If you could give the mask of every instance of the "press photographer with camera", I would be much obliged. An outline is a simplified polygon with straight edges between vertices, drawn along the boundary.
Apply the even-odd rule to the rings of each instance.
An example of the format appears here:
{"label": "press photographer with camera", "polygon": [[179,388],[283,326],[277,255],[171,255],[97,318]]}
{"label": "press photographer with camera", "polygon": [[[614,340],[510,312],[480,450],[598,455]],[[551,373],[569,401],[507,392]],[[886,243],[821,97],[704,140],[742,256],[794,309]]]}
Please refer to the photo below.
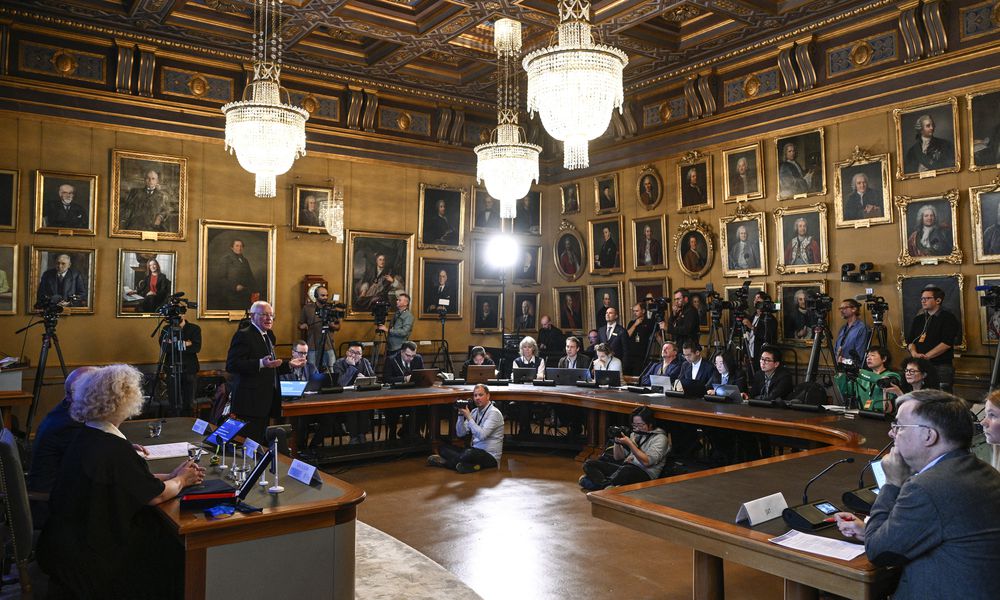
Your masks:
{"label": "press photographer with camera", "polygon": [[748,350],[755,361],[759,361],[762,352],[765,345],[773,345],[777,344],[778,324],[774,314],[777,308],[771,298],[764,291],[758,291],[754,297],[754,306],[755,310],[753,318],[744,317],[743,322],[746,331],[745,336],[748,346]]}
{"label": "press photographer with camera", "polygon": [[463,474],[475,472],[485,468],[497,468],[501,459],[504,434],[504,419],[501,411],[491,402],[489,388],[481,383],[474,387],[472,400],[459,400],[456,404],[457,411],[456,432],[459,437],[472,436],[471,447],[462,449],[449,444],[443,444],[439,450],[440,454],[435,454],[428,457],[428,466],[433,466],[451,469]]}
{"label": "press photographer with camera", "polygon": [[939,388],[939,384],[934,367],[929,361],[911,356],[904,359],[900,366],[903,376],[903,382],[883,388],[886,392],[890,392],[898,396],[914,391]]}
{"label": "press photographer with camera", "polygon": [[660,322],[659,327],[666,334],[666,339],[674,341],[681,346],[686,342],[692,341],[699,342],[700,328],[698,312],[690,304],[690,295],[687,289],[681,288],[674,292],[670,313],[667,319]]}
{"label": "press photographer with camera", "polygon": [[579,480],[580,486],[587,490],[599,490],[611,486],[625,485],[651,480],[660,476],[671,448],[670,439],[662,428],[657,427],[652,410],[647,407],[638,407],[631,412],[631,434],[627,427],[613,426],[609,427],[608,436],[613,442],[612,456],[607,458],[607,453],[600,458],[586,461],[583,466],[584,474]]}
{"label": "press photographer with camera", "polygon": [[[329,370],[336,360],[334,339],[333,332],[341,330],[341,320],[345,317],[346,305],[339,303],[329,303],[329,290],[322,286],[315,289],[315,302],[308,303],[302,307],[298,327],[302,331],[309,348],[308,362],[321,370]],[[322,347],[324,327],[327,331],[323,356],[324,365],[319,364]]]}
{"label": "press photographer with camera", "polygon": [[387,327],[383,319],[381,323],[377,324],[376,329],[387,335],[386,360],[399,352],[404,341],[408,340],[413,328],[414,318],[409,308],[410,298],[409,294],[404,292],[398,292],[396,303],[396,312],[389,327]]}
{"label": "press photographer with camera", "polygon": [[935,372],[937,380],[944,391],[951,391],[954,378],[953,355],[953,347],[961,340],[962,332],[957,318],[942,306],[945,295],[943,289],[933,286],[927,286],[921,292],[920,298],[921,312],[914,317],[907,336],[907,348],[913,358],[923,359],[929,362]]}

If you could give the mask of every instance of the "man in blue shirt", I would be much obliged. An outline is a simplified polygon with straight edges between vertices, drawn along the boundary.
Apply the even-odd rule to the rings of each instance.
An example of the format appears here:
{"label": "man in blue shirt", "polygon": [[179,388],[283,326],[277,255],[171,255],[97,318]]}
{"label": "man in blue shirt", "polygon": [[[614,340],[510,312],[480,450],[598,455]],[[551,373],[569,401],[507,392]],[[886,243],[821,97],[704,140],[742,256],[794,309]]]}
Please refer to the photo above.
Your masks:
{"label": "man in blue shirt", "polygon": [[661,361],[650,364],[641,375],[640,380],[640,385],[651,385],[650,376],[668,376],[672,380],[676,380],[680,373],[682,366],[685,362],[679,355],[677,349],[677,345],[673,342],[667,342],[662,345],[661,352]]}
{"label": "man in blue shirt", "polygon": [[[848,361],[863,361],[866,353],[866,349],[870,335],[870,330],[860,317],[860,305],[856,300],[848,298],[842,301],[839,308],[842,317],[846,322],[841,328],[836,338],[835,349],[837,363]],[[855,366],[864,367],[863,362],[854,362]]]}
{"label": "man in blue shirt", "polygon": [[464,474],[478,471],[484,468],[497,468],[501,458],[504,433],[504,421],[502,413],[491,401],[489,389],[484,384],[476,384],[473,393],[474,410],[467,407],[459,408],[455,431],[460,438],[472,433],[472,447],[463,449],[447,444],[441,446],[438,454],[431,455],[428,459],[428,465],[452,469]]}

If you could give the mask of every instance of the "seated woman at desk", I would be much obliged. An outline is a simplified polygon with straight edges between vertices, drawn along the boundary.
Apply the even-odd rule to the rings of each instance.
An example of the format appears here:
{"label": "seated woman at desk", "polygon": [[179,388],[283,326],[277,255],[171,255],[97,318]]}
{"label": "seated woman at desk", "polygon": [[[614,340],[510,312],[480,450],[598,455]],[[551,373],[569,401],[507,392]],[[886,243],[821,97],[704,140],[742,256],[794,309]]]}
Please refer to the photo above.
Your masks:
{"label": "seated woman at desk", "polygon": [[607,343],[600,343],[595,346],[596,357],[591,366],[593,371],[603,370],[622,371],[622,364],[620,359],[614,357],[613,352]]}
{"label": "seated woman at desk", "polygon": [[716,371],[710,381],[710,385],[705,394],[712,395],[716,394],[714,386],[721,385],[734,385],[738,387],[741,393],[747,393],[747,383],[744,374],[739,370],[735,369],[731,357],[725,353],[716,354],[712,361]]}
{"label": "seated woman at desk", "polygon": [[545,371],[545,363],[544,359],[538,356],[538,345],[534,338],[527,336],[521,340],[519,347],[520,355],[514,361],[514,368],[536,368],[536,379],[544,379]]}
{"label": "seated woman at desk", "polygon": [[188,459],[169,474],[151,474],[147,464],[119,430],[121,422],[140,413],[143,401],[140,372],[132,366],[119,364],[104,367],[83,376],[75,387],[69,415],[85,424],[67,450],[50,498],[50,515],[38,544],[39,563],[50,576],[50,597],[113,598],[142,598],[180,597],[183,586],[183,550],[150,507],[175,498],[184,487],[201,483],[205,470]]}
{"label": "seated woman at desk", "polygon": [[488,356],[484,347],[480,346],[475,346],[471,349],[469,357],[463,364],[461,377],[464,379],[467,378],[468,368],[471,365],[477,366],[486,365],[495,365],[494,361]]}
{"label": "seated woman at desk", "polygon": [[885,388],[885,392],[901,396],[912,391],[927,389],[935,389],[939,387],[937,380],[935,369],[926,359],[911,357],[907,357],[902,362],[900,367],[905,379],[899,386],[892,386]]}
{"label": "seated woman at desk", "polygon": [[663,429],[657,427],[652,410],[648,407],[639,407],[631,412],[631,434],[626,436],[627,428],[622,428],[614,439],[612,457],[603,456],[598,459],[587,460],[583,465],[584,475],[579,480],[580,486],[588,490],[598,490],[610,486],[626,485],[651,480],[660,476],[670,450],[670,439]]}

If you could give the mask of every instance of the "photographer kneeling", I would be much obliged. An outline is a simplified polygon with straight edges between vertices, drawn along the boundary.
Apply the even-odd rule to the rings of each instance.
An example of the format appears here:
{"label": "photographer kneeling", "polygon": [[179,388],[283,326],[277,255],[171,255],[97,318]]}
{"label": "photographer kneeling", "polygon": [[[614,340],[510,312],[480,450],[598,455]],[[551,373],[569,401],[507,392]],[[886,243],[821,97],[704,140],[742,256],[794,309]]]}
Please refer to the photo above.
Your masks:
{"label": "photographer kneeling", "polygon": [[477,384],[474,389],[472,402],[476,408],[471,408],[467,401],[456,402],[459,414],[456,424],[457,435],[464,438],[468,433],[472,434],[472,447],[463,449],[447,444],[441,445],[440,454],[431,455],[428,459],[428,465],[453,469],[463,474],[478,471],[484,468],[496,468],[501,460],[504,431],[504,421],[502,413],[490,400],[490,390],[483,384]]}
{"label": "photographer kneeling", "polygon": [[670,451],[670,440],[664,430],[656,426],[652,410],[647,407],[638,407],[631,413],[632,435],[626,436],[627,429],[623,427],[609,427],[609,437],[613,437],[613,459],[602,458],[586,461],[583,466],[584,474],[579,481],[582,488],[589,490],[599,490],[609,486],[624,485],[646,481],[659,477]]}

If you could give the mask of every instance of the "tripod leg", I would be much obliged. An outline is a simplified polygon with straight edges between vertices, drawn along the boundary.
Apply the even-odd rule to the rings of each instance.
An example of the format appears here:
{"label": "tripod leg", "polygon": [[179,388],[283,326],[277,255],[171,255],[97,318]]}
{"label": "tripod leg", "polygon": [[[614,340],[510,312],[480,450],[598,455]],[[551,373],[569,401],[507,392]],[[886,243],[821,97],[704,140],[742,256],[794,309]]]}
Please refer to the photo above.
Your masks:
{"label": "tripod leg", "polygon": [[[48,353],[54,334],[46,332],[43,336],[41,348],[33,386],[33,397],[26,421],[26,428],[24,434],[26,442],[29,438],[34,418],[40,398],[41,390],[43,385]],[[30,456],[25,462],[30,464]]]}
{"label": "tripod leg", "polygon": [[68,373],[63,356],[59,342],[58,336],[53,332],[51,335],[52,342],[56,350],[57,355],[62,373],[64,378],[68,377]]}

